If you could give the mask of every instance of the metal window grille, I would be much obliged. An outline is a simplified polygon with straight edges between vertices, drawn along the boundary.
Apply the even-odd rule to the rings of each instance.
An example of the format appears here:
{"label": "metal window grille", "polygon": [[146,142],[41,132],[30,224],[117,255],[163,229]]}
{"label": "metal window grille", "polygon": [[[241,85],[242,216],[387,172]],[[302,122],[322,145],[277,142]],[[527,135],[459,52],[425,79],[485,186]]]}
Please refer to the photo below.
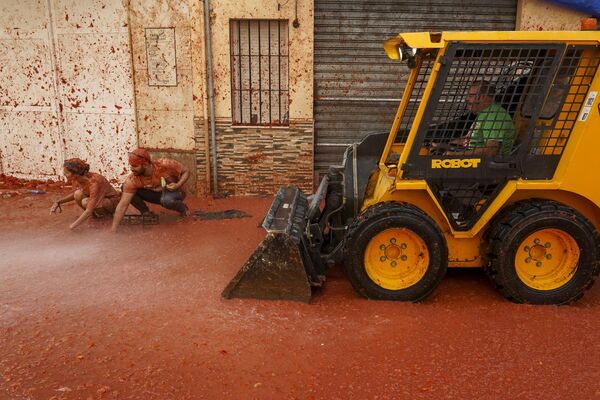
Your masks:
{"label": "metal window grille", "polygon": [[232,103],[233,124],[240,125],[280,126],[289,124],[289,85],[288,20],[230,20]]}

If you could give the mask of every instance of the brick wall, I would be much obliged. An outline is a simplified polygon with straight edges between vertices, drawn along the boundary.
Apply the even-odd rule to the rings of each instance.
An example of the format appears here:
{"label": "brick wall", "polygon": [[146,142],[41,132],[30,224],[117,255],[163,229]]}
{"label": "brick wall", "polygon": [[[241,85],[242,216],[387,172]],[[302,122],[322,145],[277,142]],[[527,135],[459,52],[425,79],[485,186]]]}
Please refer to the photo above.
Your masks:
{"label": "brick wall", "polygon": [[[218,182],[219,193],[233,195],[273,195],[281,185],[293,184],[298,186],[307,193],[311,193],[313,185],[313,135],[314,127],[312,122],[296,123],[291,120],[289,128],[232,127],[230,121],[217,121]],[[203,120],[198,119],[195,123],[197,153],[196,154],[198,183],[198,192],[206,191],[206,167]]]}

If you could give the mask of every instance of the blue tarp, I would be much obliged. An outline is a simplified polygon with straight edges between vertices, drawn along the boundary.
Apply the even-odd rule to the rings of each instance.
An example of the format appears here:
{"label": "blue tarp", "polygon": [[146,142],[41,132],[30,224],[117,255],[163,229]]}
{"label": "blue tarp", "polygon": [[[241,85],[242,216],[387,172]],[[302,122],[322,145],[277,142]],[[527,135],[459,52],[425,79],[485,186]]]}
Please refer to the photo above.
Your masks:
{"label": "blue tarp", "polygon": [[600,16],[600,0],[550,0],[554,3],[564,6],[586,13],[590,14],[592,16]]}

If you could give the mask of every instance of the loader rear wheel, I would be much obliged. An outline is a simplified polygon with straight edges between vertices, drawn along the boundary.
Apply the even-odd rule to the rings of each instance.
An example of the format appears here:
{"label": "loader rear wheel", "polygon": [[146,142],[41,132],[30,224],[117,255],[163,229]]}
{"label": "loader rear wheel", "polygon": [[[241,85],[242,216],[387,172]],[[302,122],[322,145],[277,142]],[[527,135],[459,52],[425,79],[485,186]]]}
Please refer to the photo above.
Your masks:
{"label": "loader rear wheel", "polygon": [[576,210],[553,201],[538,200],[520,203],[504,214],[495,222],[489,235],[490,247],[486,272],[499,291],[509,300],[519,303],[546,304],[569,304],[582,297],[585,291],[591,287],[600,270],[599,258],[600,238],[593,224]]}
{"label": "loader rear wheel", "polygon": [[368,209],[356,218],[350,227],[345,241],[344,262],[346,273],[355,290],[365,297],[373,299],[409,301],[419,301],[428,296],[437,286],[445,275],[447,267],[447,247],[444,236],[433,220],[413,206],[394,203],[382,203]]}

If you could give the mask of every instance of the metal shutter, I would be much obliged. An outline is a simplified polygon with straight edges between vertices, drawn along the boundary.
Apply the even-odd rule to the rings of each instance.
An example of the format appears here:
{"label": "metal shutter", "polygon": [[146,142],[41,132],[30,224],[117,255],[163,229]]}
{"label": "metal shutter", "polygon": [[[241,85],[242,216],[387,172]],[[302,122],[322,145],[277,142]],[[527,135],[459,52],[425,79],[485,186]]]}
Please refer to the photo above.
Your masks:
{"label": "metal shutter", "polygon": [[345,147],[363,137],[370,132],[381,132],[389,130],[409,72],[406,66],[388,59],[383,49],[383,41],[401,32],[420,31],[496,30],[515,30],[517,0],[466,0],[381,1],[315,0],[315,62],[315,172],[319,175],[327,171],[327,166],[340,164]]}

